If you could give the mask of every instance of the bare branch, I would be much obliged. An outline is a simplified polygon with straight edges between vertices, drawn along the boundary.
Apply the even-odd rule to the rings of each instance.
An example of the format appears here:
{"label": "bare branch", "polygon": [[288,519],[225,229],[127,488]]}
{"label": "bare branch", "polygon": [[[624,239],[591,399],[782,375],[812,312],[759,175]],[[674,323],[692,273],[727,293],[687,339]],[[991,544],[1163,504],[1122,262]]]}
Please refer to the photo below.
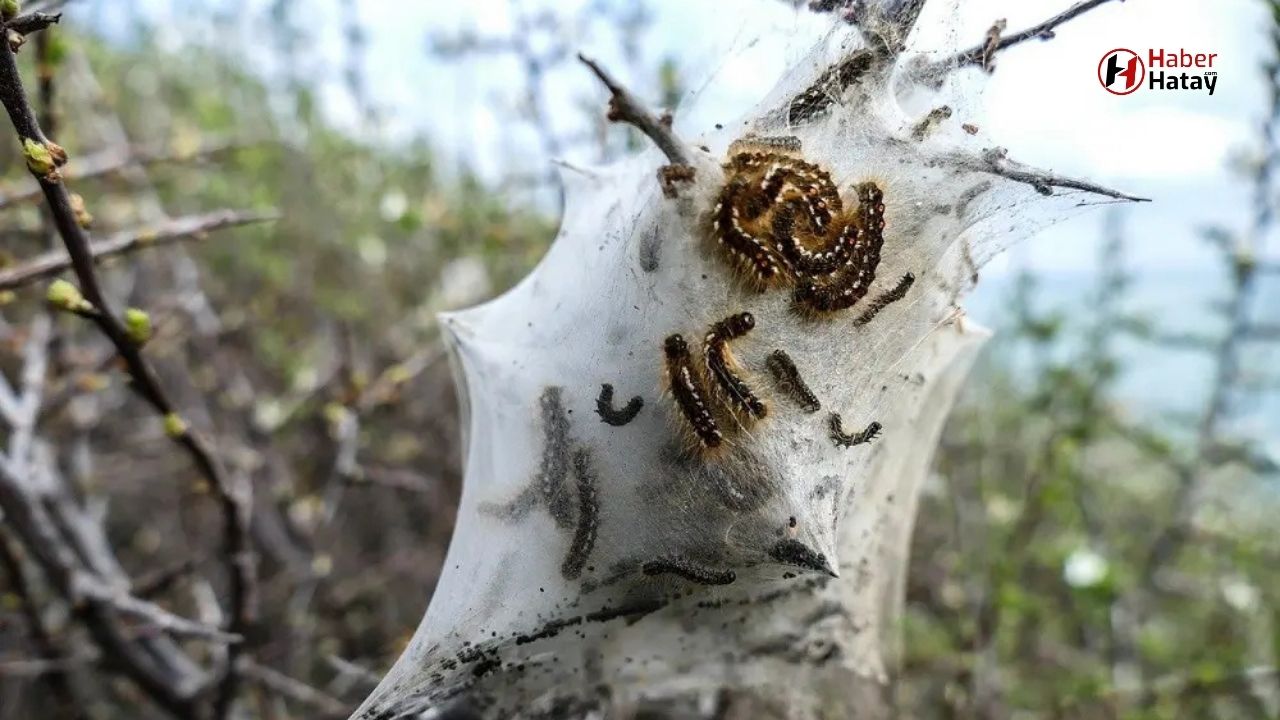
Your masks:
{"label": "bare branch", "polygon": [[[253,141],[242,141],[220,138],[206,141],[193,148],[177,148],[170,142],[138,146],[131,145],[99,151],[79,159],[61,170],[64,180],[89,180],[119,174],[135,168],[170,163],[183,163],[201,160],[253,145]],[[0,210],[16,204],[37,199],[42,193],[41,187],[34,182],[0,197]]]}
{"label": "bare branch", "polygon": [[686,165],[690,164],[690,157],[683,142],[674,134],[669,122],[665,122],[651,113],[623,86],[595,61],[579,53],[578,59],[589,67],[592,71],[611,93],[611,98],[607,117],[610,121],[627,123],[635,127],[652,140],[673,164]]}
{"label": "bare branch", "polygon": [[1028,40],[1036,38],[1047,40],[1053,39],[1057,28],[1075,18],[1113,0],[1082,0],[1066,10],[1032,27],[1004,36],[998,30],[993,38],[941,61],[929,65],[927,73],[932,75],[932,71],[958,69],[968,67],[987,67],[995,54]]}
{"label": "bare branch", "polygon": [[35,11],[18,16],[8,22],[6,26],[9,30],[25,36],[45,29],[54,24],[60,23],[62,13],[50,13]]}
{"label": "bare branch", "polygon": [[957,164],[972,170],[988,173],[1030,185],[1043,195],[1050,196],[1054,195],[1054,188],[1061,188],[1079,190],[1120,200],[1136,202],[1149,202],[1150,199],[1130,195],[1087,181],[1063,176],[1028,166],[1008,158],[1006,148],[989,148],[982,154],[981,159],[959,156],[953,158]]}
{"label": "bare branch", "polygon": [[320,690],[268,667],[244,660],[241,668],[245,675],[272,692],[306,706],[326,716],[345,717],[351,709],[347,704]]}
{"label": "bare branch", "polygon": [[[174,219],[157,227],[132,229],[120,232],[89,246],[93,261],[98,262],[108,258],[191,238],[202,239],[211,231],[276,220],[278,214],[247,211],[222,210],[210,213]],[[12,290],[57,275],[71,267],[72,261],[65,251],[57,250],[41,254],[31,259],[0,271],[0,290]]]}

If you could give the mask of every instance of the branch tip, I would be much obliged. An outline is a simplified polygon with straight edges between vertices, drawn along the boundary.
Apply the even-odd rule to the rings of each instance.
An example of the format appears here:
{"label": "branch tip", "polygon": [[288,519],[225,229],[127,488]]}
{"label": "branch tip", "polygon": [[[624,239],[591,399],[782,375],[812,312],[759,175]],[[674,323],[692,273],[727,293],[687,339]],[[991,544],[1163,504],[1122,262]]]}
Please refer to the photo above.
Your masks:
{"label": "branch tip", "polygon": [[665,113],[660,117],[656,116],[646,108],[622,85],[597,62],[579,52],[578,59],[589,68],[609,91],[611,96],[606,117],[612,122],[621,122],[632,125],[652,140],[674,165],[691,165],[689,155],[684,144],[674,133],[670,113]]}

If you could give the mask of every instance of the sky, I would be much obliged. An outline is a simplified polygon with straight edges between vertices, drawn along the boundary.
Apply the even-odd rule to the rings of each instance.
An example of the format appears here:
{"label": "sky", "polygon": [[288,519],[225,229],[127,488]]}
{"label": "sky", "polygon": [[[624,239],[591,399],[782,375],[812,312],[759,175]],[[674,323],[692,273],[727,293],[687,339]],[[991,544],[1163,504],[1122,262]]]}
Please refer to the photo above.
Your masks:
{"label": "sky", "polygon": [[[1220,266],[1199,231],[1213,225],[1243,230],[1249,218],[1249,197],[1237,169],[1257,153],[1256,130],[1266,108],[1261,66],[1270,51],[1265,10],[1259,0],[1128,0],[1109,3],[1063,26],[1051,42],[1031,41],[1004,53],[970,114],[991,138],[1023,162],[1091,180],[1154,200],[1126,209],[1127,261],[1138,277],[1137,304],[1171,330],[1194,329],[1208,322],[1207,303],[1221,288]],[[483,38],[510,35],[515,4],[530,10],[547,7],[571,16],[590,1],[626,6],[626,0],[301,0],[309,33],[297,72],[329,80],[322,104],[335,121],[363,131],[368,127],[341,81],[348,46],[342,36],[342,3],[353,1],[368,40],[363,66],[373,103],[382,109],[387,140],[427,135],[452,167],[474,170],[494,181],[513,171],[540,173],[550,164],[530,129],[514,119],[521,88],[521,69],[512,58],[501,55],[446,61],[427,53],[428,37],[469,32]],[[634,90],[654,96],[656,79],[636,71],[672,57],[688,87],[701,91],[692,113],[678,117],[678,130],[690,137],[753,106],[787,64],[830,28],[831,19],[795,9],[780,0],[649,0],[653,20],[639,40],[640,62],[631,65],[620,55],[617,37],[601,26],[583,24],[570,37],[571,47],[598,58]],[[1028,267],[1046,276],[1046,288],[1059,300],[1078,303],[1089,278],[1097,275],[1103,213],[1076,216],[1015,247],[983,270],[986,279],[967,304],[979,320],[999,313],[1013,272]],[[1219,80],[1215,92],[1140,90],[1123,98],[1103,91],[1096,77],[1104,53],[1116,47],[1214,53]],[[925,25],[934,40],[972,46],[999,17],[1007,20],[1010,31],[1030,26],[1070,6],[1075,0],[931,0],[958,7],[954,22]],[[553,123],[564,133],[586,130],[584,108],[599,108],[604,99],[594,79],[574,62],[549,75],[546,90]],[[1144,372],[1130,381],[1132,395],[1150,401],[1158,387],[1182,387],[1174,400],[1195,398],[1184,379],[1208,375],[1195,358],[1150,350],[1143,357]],[[134,10],[179,31],[172,38],[209,32],[190,9],[265,7],[272,0],[138,0]],[[107,32],[122,18],[115,0],[85,0],[72,16]],[[261,36],[252,13],[243,13],[242,31],[250,38]],[[565,159],[589,163],[593,158],[568,151]],[[1271,255],[1280,253],[1279,241],[1271,243]],[[258,61],[269,71],[269,53]]]}

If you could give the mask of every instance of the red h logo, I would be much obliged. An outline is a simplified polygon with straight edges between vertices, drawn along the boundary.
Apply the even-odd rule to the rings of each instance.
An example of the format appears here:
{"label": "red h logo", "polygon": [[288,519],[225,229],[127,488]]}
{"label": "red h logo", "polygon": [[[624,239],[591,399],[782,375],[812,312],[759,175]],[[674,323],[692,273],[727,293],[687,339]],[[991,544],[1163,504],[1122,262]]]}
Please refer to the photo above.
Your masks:
{"label": "red h logo", "polygon": [[1105,90],[1117,95],[1127,95],[1137,90],[1145,77],[1146,68],[1140,57],[1131,50],[1121,48],[1110,51],[1104,55],[1098,66],[1098,78]]}

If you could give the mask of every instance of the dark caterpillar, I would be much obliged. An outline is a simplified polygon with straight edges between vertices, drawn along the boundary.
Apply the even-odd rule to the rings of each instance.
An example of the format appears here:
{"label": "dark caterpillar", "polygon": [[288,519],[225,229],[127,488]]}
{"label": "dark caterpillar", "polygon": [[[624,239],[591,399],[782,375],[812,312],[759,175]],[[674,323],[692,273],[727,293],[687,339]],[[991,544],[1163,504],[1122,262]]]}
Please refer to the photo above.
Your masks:
{"label": "dark caterpillar", "polygon": [[848,435],[843,428],[841,416],[837,413],[831,413],[829,421],[830,436],[836,446],[846,448],[869,442],[878,436],[883,427],[879,422],[873,421],[860,432]]}
{"label": "dark caterpillar", "polygon": [[772,352],[766,359],[766,366],[779,389],[789,396],[807,413],[814,413],[821,409],[821,403],[803,379],[793,361],[785,351],[779,349]]}
{"label": "dark caterpillar", "polygon": [[593,549],[597,538],[599,517],[599,508],[597,494],[597,481],[592,466],[589,452],[584,449],[577,449],[573,455],[573,468],[577,477],[578,503],[577,525],[566,557],[562,564],[562,575],[567,579],[575,579],[579,577]]}
{"label": "dark caterpillar", "polygon": [[596,402],[596,412],[606,424],[619,427],[624,426],[629,423],[636,417],[643,407],[644,403],[642,398],[638,396],[632,397],[622,409],[613,408],[614,389],[611,384],[606,383],[602,385],[601,392]]}
{"label": "dark caterpillar", "polygon": [[743,312],[728,317],[714,324],[705,336],[704,343],[704,358],[708,371],[728,400],[745,410],[752,418],[761,419],[767,415],[767,405],[753,392],[748,384],[734,371],[727,346],[729,342],[741,337],[754,328],[754,317],[749,313]]}
{"label": "dark caterpillar", "polygon": [[855,322],[856,325],[865,325],[875,318],[878,313],[889,305],[902,299],[913,285],[915,279],[913,273],[906,273],[893,288],[876,297],[870,304],[867,309]]}
{"label": "dark caterpillar", "polygon": [[[740,177],[726,184],[713,211],[713,229],[716,240],[739,264],[748,268],[758,282],[768,285],[784,275],[784,269],[773,251],[764,243],[745,229],[742,224],[742,216],[754,217],[764,212],[766,205],[758,199],[759,193],[749,193],[745,182]],[[757,198],[755,205],[749,201],[753,195]]]}
{"label": "dark caterpillar", "polygon": [[731,570],[717,570],[691,562],[685,559],[668,557],[647,561],[642,567],[643,573],[648,576],[654,576],[664,574],[674,574],[687,580],[706,585],[727,585],[733,583],[736,579],[736,573]]}
{"label": "dark caterpillar", "polygon": [[777,562],[813,570],[833,577],[837,576],[823,553],[814,550],[798,540],[792,539],[785,539],[777,542],[769,549],[769,556]]}
{"label": "dark caterpillar", "polygon": [[686,341],[680,334],[673,334],[666,339],[664,346],[667,374],[673,396],[680,414],[701,446],[708,449],[718,448],[723,443],[723,436],[708,404],[709,397],[700,371],[693,361]]}
{"label": "dark caterpillar", "polygon": [[569,420],[562,402],[562,387],[552,386],[546,388],[539,399],[544,435],[544,441],[539,470],[534,483],[538,487],[545,505],[558,526],[565,529],[571,526],[573,514],[570,498],[565,483],[569,468]]}

